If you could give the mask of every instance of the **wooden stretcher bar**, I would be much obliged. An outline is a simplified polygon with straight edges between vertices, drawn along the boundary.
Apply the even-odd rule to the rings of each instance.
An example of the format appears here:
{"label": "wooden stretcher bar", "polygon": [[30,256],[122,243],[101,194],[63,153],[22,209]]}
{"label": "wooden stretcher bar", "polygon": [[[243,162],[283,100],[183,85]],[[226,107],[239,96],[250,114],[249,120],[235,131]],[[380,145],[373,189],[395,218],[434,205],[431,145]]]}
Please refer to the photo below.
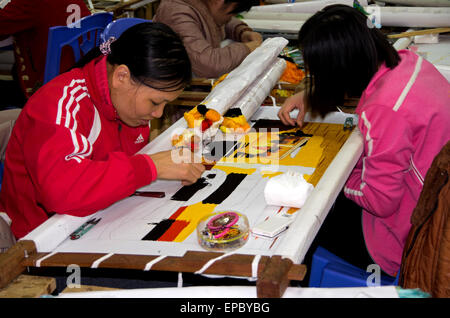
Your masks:
{"label": "wooden stretcher bar", "polygon": [[404,32],[396,34],[392,34],[388,35],[388,38],[393,39],[401,38],[406,37],[411,37],[421,35],[433,34],[446,33],[450,32],[450,28],[431,28],[433,29],[428,29],[412,31]]}
{"label": "wooden stretcher bar", "polygon": [[[81,267],[91,268],[96,261],[108,255],[103,253],[37,253],[34,241],[20,241],[4,254],[0,255],[0,289],[5,287],[29,267],[37,267],[40,260],[39,267],[66,267],[71,264],[76,264]],[[283,259],[279,256],[262,256],[258,262],[257,273],[257,297],[266,297],[277,298],[281,297],[291,280],[302,281],[306,273],[306,266],[301,264],[294,264],[288,259]],[[150,270],[194,273],[198,271],[210,261],[223,255],[223,253],[211,252],[188,251],[183,257],[176,257],[168,256],[155,263]],[[234,254],[217,260],[201,274],[247,277],[253,277],[252,266],[255,255]],[[127,269],[144,270],[147,264],[160,256],[150,255],[137,255],[115,254],[98,263],[98,268]]]}

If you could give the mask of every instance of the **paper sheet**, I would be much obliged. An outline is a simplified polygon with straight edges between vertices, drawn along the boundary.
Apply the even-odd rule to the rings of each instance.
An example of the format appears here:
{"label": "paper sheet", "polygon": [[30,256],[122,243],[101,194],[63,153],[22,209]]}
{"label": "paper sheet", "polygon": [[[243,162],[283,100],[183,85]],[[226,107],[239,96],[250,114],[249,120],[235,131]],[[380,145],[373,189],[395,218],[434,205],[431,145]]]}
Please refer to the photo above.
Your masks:
{"label": "paper sheet", "polygon": [[[234,299],[257,298],[256,287],[252,286],[193,286],[195,287],[169,288],[137,289],[126,290],[79,292],[62,293],[56,298],[113,298],[117,297],[124,298],[211,298]],[[341,288],[308,288],[288,287],[281,298],[399,298],[397,291],[395,286],[381,286],[379,287]]]}

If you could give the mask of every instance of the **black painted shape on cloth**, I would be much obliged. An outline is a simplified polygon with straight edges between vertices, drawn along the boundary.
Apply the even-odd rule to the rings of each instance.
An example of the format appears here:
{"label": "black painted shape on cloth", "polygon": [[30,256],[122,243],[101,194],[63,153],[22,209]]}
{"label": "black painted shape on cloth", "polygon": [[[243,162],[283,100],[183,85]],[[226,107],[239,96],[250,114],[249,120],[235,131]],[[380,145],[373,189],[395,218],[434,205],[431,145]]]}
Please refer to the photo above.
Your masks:
{"label": "black painted shape on cloth", "polygon": [[[305,137],[311,137],[314,135],[310,134],[306,134],[301,130],[300,129],[294,132],[282,132],[284,131],[291,130],[296,127],[285,125],[279,120],[263,119],[258,119],[252,127],[253,130],[254,128],[257,132],[261,129],[270,129],[272,128],[277,129],[280,131],[280,135],[290,136]],[[268,130],[269,133],[272,130]]]}
{"label": "black painted shape on cloth", "polygon": [[218,161],[226,155],[232,148],[236,148],[238,143],[237,141],[215,141],[208,145],[211,149],[212,150],[208,153],[204,154],[203,155],[206,160],[213,161]]}
{"label": "black painted shape on cloth", "polygon": [[254,129],[257,131],[262,128],[278,128],[280,131],[285,130],[289,130],[295,128],[292,126],[284,125],[280,120],[262,119],[258,119],[252,127],[252,129]]}
{"label": "black painted shape on cloth", "polygon": [[220,187],[215,190],[212,194],[202,201],[202,203],[207,204],[219,204],[223,202],[237,187],[244,179],[248,174],[236,173],[231,173],[227,175],[225,180]]}
{"label": "black painted shape on cloth", "polygon": [[165,219],[160,222],[145,236],[141,239],[144,240],[155,241],[159,239],[172,225],[175,221],[176,220],[169,219]]}
{"label": "black painted shape on cloth", "polygon": [[187,201],[200,190],[207,186],[209,184],[204,177],[197,179],[197,181],[193,184],[184,186],[175,193],[171,198],[171,200],[180,201]]}
{"label": "black painted shape on cloth", "polygon": [[294,132],[282,132],[281,131],[280,136],[288,136],[305,137],[310,137],[314,136],[311,134],[307,134],[302,131],[302,130],[298,130]]}

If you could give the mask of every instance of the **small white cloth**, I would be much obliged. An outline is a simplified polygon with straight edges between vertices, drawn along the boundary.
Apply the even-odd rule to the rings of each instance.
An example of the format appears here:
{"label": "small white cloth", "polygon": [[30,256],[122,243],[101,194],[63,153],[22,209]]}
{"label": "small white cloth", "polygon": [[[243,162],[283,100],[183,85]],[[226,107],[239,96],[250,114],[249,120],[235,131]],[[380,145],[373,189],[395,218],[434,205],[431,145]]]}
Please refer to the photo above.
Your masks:
{"label": "small white cloth", "polygon": [[269,205],[283,206],[301,208],[314,188],[314,186],[305,180],[303,174],[292,171],[288,171],[280,175],[270,178],[265,187],[264,192],[266,203]]}

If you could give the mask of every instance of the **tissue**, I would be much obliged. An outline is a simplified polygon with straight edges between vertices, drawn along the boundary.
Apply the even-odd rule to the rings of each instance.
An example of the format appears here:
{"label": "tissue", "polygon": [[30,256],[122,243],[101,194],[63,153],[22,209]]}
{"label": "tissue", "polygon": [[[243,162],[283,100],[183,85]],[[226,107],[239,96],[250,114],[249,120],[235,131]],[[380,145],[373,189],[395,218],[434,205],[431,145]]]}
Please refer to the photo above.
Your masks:
{"label": "tissue", "polygon": [[312,184],[308,183],[304,178],[303,174],[297,172],[289,171],[280,175],[270,178],[265,187],[264,192],[266,203],[269,205],[283,206],[290,207],[301,208],[304,204],[309,195],[314,188]]}

